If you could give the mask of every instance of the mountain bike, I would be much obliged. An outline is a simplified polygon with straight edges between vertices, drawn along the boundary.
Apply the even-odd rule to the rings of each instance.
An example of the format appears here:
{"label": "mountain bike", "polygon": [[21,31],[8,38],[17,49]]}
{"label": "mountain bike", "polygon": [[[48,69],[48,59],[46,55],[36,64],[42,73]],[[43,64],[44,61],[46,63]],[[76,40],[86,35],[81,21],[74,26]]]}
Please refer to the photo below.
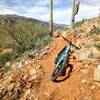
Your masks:
{"label": "mountain bike", "polygon": [[[71,51],[71,50],[74,46],[76,49],[81,49],[70,42],[70,41],[63,37],[63,39],[67,41],[67,44],[61,51],[58,55],[56,59],[55,60],[55,68],[51,75],[51,79],[52,81],[56,81],[56,80],[60,75],[61,77],[61,73],[62,75],[65,71],[65,70],[68,66],[69,62],[69,58]],[[67,66],[67,67],[66,68],[66,66]]]}

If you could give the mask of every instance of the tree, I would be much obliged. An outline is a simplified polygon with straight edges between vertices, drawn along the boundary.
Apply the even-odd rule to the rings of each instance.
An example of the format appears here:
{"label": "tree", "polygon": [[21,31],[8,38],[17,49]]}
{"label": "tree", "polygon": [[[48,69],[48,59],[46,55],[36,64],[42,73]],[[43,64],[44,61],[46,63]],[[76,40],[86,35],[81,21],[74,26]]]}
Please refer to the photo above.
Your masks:
{"label": "tree", "polygon": [[53,33],[53,0],[50,0],[50,15],[49,28],[49,32],[51,33],[49,33],[52,37]]}

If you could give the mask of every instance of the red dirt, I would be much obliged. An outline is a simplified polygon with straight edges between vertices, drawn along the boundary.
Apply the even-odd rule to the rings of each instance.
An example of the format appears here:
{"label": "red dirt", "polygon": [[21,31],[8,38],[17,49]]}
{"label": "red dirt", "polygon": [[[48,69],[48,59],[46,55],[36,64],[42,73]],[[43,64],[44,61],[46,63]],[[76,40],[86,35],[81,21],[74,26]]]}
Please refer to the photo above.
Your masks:
{"label": "red dirt", "polygon": [[45,67],[46,74],[45,72],[45,75],[44,80],[42,82],[41,86],[39,90],[40,90],[38,94],[39,100],[67,100],[65,99],[69,100],[73,100],[78,97],[79,97],[80,93],[80,79],[79,74],[80,72],[78,66],[73,66],[73,69],[71,73],[69,78],[64,81],[57,83],[52,82],[50,78],[50,74],[51,74],[55,66],[54,63],[55,58],[57,55],[66,44],[66,41],[61,38],[56,38],[55,40],[54,38],[51,44],[53,49],[53,45],[55,48],[51,53],[47,54],[47,57],[39,61],[37,61]]}

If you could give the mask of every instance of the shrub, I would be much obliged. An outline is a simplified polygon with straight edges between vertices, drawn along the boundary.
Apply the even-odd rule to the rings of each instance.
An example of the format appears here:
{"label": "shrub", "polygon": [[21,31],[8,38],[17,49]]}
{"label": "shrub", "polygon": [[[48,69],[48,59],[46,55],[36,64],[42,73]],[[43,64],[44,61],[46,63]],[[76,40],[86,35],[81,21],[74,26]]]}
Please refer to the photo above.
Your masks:
{"label": "shrub", "polygon": [[13,57],[13,54],[11,53],[6,53],[0,56],[0,65],[2,65],[6,63],[7,61],[11,61]]}
{"label": "shrub", "polygon": [[100,34],[100,28],[98,27],[96,27],[90,31],[90,34],[96,34],[96,35]]}
{"label": "shrub", "polygon": [[51,39],[52,38],[48,35],[44,35],[46,36],[38,37],[36,41],[35,46],[36,49],[40,49],[44,47],[48,44],[50,43]]}

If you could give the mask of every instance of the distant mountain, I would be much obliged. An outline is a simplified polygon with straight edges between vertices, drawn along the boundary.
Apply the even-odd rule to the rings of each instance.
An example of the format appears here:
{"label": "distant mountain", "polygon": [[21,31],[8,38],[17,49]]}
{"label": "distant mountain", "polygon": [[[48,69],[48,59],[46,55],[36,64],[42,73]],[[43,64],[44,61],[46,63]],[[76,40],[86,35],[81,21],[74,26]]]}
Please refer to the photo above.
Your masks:
{"label": "distant mountain", "polygon": [[[47,22],[43,21],[31,18],[28,18],[23,16],[19,16],[15,14],[14,15],[4,14],[5,15],[0,15],[0,20],[7,20],[12,21],[10,20],[17,21],[17,20],[24,21],[22,20],[26,21],[24,20],[31,21],[32,21],[33,24],[38,24],[36,23],[40,24],[40,23],[44,26],[48,26],[50,24]],[[58,28],[62,28],[66,25],[62,24],[58,24],[54,23],[54,30]]]}

